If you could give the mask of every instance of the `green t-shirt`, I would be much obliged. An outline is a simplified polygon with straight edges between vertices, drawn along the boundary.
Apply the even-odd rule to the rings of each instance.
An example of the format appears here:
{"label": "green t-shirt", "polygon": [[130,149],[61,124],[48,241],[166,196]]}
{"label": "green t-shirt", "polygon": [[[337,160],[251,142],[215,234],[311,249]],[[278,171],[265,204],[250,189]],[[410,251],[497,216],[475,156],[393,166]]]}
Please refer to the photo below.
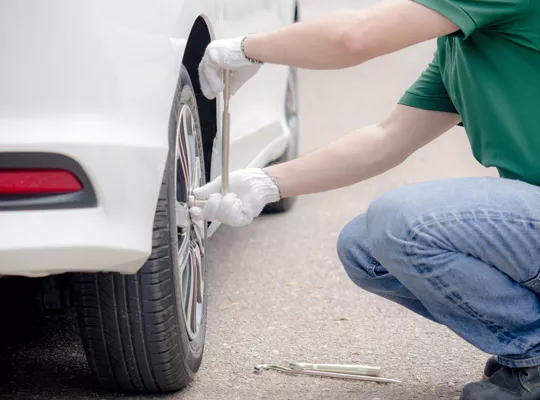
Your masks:
{"label": "green t-shirt", "polygon": [[533,184],[540,185],[540,0],[414,0],[438,12],[456,24],[461,31],[438,39],[437,48],[434,59],[418,80],[402,97],[400,104],[430,110],[458,113],[467,132],[474,156],[483,166],[496,166],[502,177],[521,180]]}

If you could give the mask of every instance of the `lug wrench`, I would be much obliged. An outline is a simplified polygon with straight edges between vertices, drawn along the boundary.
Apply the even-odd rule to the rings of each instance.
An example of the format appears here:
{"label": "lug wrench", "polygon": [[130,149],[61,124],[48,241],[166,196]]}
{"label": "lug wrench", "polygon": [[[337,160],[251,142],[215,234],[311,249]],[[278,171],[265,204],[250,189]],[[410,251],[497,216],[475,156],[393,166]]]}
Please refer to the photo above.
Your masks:
{"label": "lug wrench", "polygon": [[[229,193],[229,175],[230,153],[230,116],[229,109],[231,94],[231,70],[224,70],[224,88],[223,97],[224,101],[223,105],[222,122],[222,191],[223,196]],[[189,195],[189,205],[203,208],[206,203],[206,199],[196,199],[193,195]]]}
{"label": "lug wrench", "polygon": [[288,367],[269,364],[263,364],[255,366],[255,372],[259,373],[265,370],[273,370],[292,375],[305,375],[353,380],[379,382],[380,383],[401,383],[401,381],[393,379],[379,377],[379,367],[358,366],[348,365],[316,364],[294,363],[290,363]]}

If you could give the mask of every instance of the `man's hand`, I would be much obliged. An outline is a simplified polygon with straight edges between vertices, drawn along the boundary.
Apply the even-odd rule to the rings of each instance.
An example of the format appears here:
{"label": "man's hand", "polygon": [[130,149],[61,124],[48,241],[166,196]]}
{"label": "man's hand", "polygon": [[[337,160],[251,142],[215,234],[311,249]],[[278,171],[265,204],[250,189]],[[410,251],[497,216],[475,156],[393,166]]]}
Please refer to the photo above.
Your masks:
{"label": "man's hand", "polygon": [[243,226],[249,224],[259,215],[266,204],[278,201],[280,197],[279,188],[272,178],[263,169],[242,169],[230,174],[230,193],[224,196],[221,194],[222,186],[221,177],[194,191],[195,198],[208,198],[204,208],[192,207],[190,212],[192,219],[197,220],[218,221],[231,226]]}
{"label": "man's hand", "polygon": [[213,99],[224,90],[223,73],[224,70],[229,70],[233,72],[232,76],[231,87],[232,94],[235,94],[238,89],[254,75],[257,73],[261,65],[247,58],[242,47],[242,42],[243,38],[235,38],[231,39],[216,40],[210,43],[207,48],[199,67],[199,77],[203,94],[209,99]]}

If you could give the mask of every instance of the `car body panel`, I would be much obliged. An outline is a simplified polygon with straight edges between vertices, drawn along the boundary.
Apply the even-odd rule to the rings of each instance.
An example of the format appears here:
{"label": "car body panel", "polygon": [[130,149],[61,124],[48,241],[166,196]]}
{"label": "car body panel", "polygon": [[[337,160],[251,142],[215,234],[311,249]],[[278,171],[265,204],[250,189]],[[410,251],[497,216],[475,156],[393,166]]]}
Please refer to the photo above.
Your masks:
{"label": "car body panel", "polygon": [[[118,1],[51,0],[44,2],[33,0],[9,0],[0,4],[0,49],[2,56],[0,67],[0,152],[51,152],[66,155],[79,163],[87,174],[96,192],[98,207],[93,209],[33,211],[0,211],[0,275],[20,275],[35,276],[71,271],[101,271],[136,272],[150,254],[153,219],[168,150],[168,127],[172,103],[187,41],[193,25],[198,17],[204,17],[213,38],[237,36],[278,27],[293,22],[294,2],[290,0],[152,0]],[[235,95],[231,102],[231,169],[264,165],[284,152],[288,133],[283,122],[283,105],[286,87],[287,67],[264,65],[259,74]],[[220,175],[220,134],[215,142],[211,176]]]}

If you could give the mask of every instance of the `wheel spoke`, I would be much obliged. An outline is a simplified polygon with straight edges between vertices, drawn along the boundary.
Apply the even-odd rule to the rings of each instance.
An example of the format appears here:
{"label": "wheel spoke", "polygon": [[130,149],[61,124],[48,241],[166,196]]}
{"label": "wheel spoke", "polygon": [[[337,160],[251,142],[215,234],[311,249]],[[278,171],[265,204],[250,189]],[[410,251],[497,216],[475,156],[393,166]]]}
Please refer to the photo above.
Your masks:
{"label": "wheel spoke", "polygon": [[191,295],[192,307],[192,331],[193,333],[197,332],[198,322],[197,313],[198,309],[197,305],[198,301],[198,290],[197,286],[199,271],[196,259],[192,255],[192,284],[193,282]]}
{"label": "wheel spoke", "polygon": [[204,246],[205,242],[204,231],[204,222],[193,222],[192,225],[192,236],[191,240],[196,244],[198,245],[201,254],[204,255]]}
{"label": "wheel spoke", "polygon": [[198,303],[202,303],[203,295],[203,259],[201,255],[201,250],[199,244],[193,242],[192,246],[194,269],[196,269],[197,273],[195,277],[196,278],[195,283],[195,287],[196,291],[195,295]]}
{"label": "wheel spoke", "polygon": [[189,185],[187,183],[189,178],[185,171],[184,163],[183,158],[184,156],[181,149],[179,149],[180,155],[179,159],[177,161],[177,172],[176,183],[177,187],[176,194],[176,200],[180,202],[186,203],[188,199],[187,194],[189,189]]}
{"label": "wheel spoke", "polygon": [[179,243],[178,258],[178,264],[181,280],[183,276],[184,275],[182,275],[188,263],[189,259],[189,244],[190,240],[188,234],[185,234],[180,236],[183,242]]}
{"label": "wheel spoke", "polygon": [[190,265],[189,275],[189,279],[188,292],[185,297],[185,301],[187,301],[185,312],[186,318],[186,325],[188,329],[190,334],[192,334],[196,331],[193,328],[193,319],[194,307],[196,310],[196,306],[194,303],[194,280],[195,268],[193,268],[192,258],[190,254],[189,260],[190,259],[189,265]]}
{"label": "wheel spoke", "polygon": [[200,158],[198,157],[194,157],[192,169],[193,173],[192,172],[191,178],[190,185],[191,183],[191,188],[195,188],[199,186],[200,182],[200,166],[201,168],[200,162]]}
{"label": "wheel spoke", "polygon": [[187,157],[187,155],[185,152],[185,147],[183,143],[184,139],[183,139],[185,134],[183,121],[184,117],[184,108],[182,108],[178,129],[177,136],[178,140],[176,142],[177,154],[177,158],[181,163],[182,170],[184,170],[185,165],[185,161]]}
{"label": "wheel spoke", "polygon": [[189,139],[191,133],[188,125],[188,121],[192,118],[191,112],[188,107],[184,107],[182,115],[183,115],[182,122],[183,134],[181,138],[181,146],[183,147],[183,151],[185,155],[184,161],[184,165],[186,174],[186,182],[190,182],[189,178],[193,175],[192,163],[191,162],[192,157]]}
{"label": "wheel spoke", "polygon": [[179,172],[182,174],[182,179],[181,181],[186,188],[189,189],[189,185],[191,174],[190,161],[190,155],[188,143],[186,142],[186,138],[188,134],[187,127],[186,118],[190,112],[188,108],[184,106],[182,109],[180,116],[180,123],[178,139],[178,151],[180,163],[178,167]]}
{"label": "wheel spoke", "polygon": [[175,152],[176,160],[177,164],[180,160],[181,163],[181,158],[182,156],[181,151],[182,151],[180,147],[179,141],[176,141],[175,146]]}

